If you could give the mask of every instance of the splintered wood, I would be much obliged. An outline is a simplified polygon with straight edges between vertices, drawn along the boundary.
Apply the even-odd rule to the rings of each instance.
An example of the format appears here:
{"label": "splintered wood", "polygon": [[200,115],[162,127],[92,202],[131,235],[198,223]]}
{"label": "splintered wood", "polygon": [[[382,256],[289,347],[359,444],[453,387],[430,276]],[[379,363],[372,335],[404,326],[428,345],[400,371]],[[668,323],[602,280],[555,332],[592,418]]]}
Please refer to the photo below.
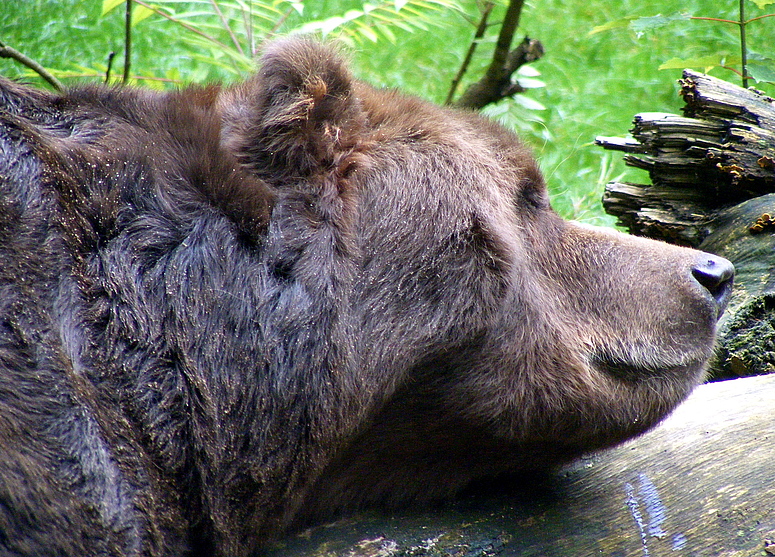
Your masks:
{"label": "splintered wood", "polygon": [[685,69],[681,82],[681,93],[686,103],[683,116],[653,112],[646,112],[636,115],[631,138],[598,137],[595,142],[605,148],[624,152],[627,165],[647,170],[652,184],[639,184],[612,182],[607,185],[603,200],[604,210],[618,218],[619,223],[632,233],[695,247],[699,245],[712,229],[710,222],[718,211],[762,195],[775,192],[775,104],[771,98],[751,89],[744,89],[727,82]]}

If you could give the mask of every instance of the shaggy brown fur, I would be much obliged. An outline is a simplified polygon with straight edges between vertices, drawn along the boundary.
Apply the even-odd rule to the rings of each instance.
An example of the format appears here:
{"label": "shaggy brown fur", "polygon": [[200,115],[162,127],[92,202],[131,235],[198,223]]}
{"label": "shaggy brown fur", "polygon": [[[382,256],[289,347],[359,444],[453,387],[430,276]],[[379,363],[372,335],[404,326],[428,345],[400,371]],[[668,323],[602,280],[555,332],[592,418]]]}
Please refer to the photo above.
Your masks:
{"label": "shaggy brown fur", "polygon": [[563,221],[550,208],[541,175],[529,153],[511,133],[476,115],[445,109],[355,81],[333,50],[300,38],[269,45],[257,76],[234,88],[195,88],[167,94],[130,89],[82,88],[58,96],[0,80],[0,537],[1,555],[244,555],[291,527],[361,505],[394,504],[449,497],[473,480],[515,470],[546,468],[641,433],[660,421],[701,381],[731,284],[733,267],[719,257]]}

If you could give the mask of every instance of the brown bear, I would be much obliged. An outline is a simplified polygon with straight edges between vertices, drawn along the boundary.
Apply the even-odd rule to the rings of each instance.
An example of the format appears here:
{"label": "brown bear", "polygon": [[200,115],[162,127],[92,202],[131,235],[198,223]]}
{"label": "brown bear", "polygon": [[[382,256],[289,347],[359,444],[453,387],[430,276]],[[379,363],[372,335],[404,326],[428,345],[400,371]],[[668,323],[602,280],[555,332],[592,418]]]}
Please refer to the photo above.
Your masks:
{"label": "brown bear", "polygon": [[306,38],[280,40],[266,48],[258,74],[239,86],[194,88],[164,93],[125,88],[81,87],[60,95],[0,81],[0,555],[243,555],[298,524],[361,505],[396,504],[449,497],[474,480],[510,471],[545,468],[638,435],[664,418],[701,380],[714,343],[715,326],[731,289],[733,268],[727,261],[708,254],[564,221],[551,210],[542,177],[529,153],[510,132],[474,114],[447,109],[353,80],[337,53]]}

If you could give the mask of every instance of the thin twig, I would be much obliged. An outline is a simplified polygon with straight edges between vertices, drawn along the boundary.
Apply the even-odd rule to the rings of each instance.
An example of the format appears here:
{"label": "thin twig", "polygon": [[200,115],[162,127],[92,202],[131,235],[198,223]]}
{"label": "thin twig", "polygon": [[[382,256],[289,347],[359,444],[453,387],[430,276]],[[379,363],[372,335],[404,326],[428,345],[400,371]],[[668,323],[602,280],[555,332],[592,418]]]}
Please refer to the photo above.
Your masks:
{"label": "thin twig", "polygon": [[112,66],[114,59],[116,55],[115,51],[111,51],[108,56],[107,65],[107,69],[105,75],[104,83],[106,83],[106,84],[110,82],[110,75],[112,70]]}
{"label": "thin twig", "polygon": [[0,42],[0,58],[9,58],[14,60],[31,69],[39,75],[53,87],[56,91],[63,92],[65,88],[62,83],[47,70],[37,62],[28,57],[15,49]]}
{"label": "thin twig", "polygon": [[192,26],[187,24],[180,20],[158,9],[142,0],[134,0],[132,1],[175,23],[190,31],[223,48],[228,50],[229,46],[214,38],[206,34]]}
{"label": "thin twig", "polygon": [[747,89],[748,87],[747,54],[746,37],[746,25],[744,4],[745,0],[739,0],[739,10],[740,32],[741,58],[742,80],[743,88]]}
{"label": "thin twig", "polygon": [[452,100],[461,81],[467,70],[471,60],[480,40],[484,35],[487,29],[487,22],[490,14],[494,6],[494,2],[489,1],[484,4],[482,10],[482,14],[479,22],[477,26],[475,34],[459,70],[453,80],[445,102],[446,105],[451,104]]}
{"label": "thin twig", "polygon": [[253,28],[253,0],[250,0],[248,7],[249,7],[248,11],[242,8],[243,23],[245,26],[245,30],[247,39],[247,43],[250,49],[251,57],[255,55],[255,48]]}
{"label": "thin twig", "polygon": [[125,47],[124,60],[123,79],[123,83],[127,83],[130,77],[131,57],[131,46],[132,6],[132,0],[126,0],[125,29]]}
{"label": "thin twig", "polygon": [[773,14],[766,14],[749,19],[744,23],[747,24],[758,20],[767,18],[771,17],[775,17],[775,13],[771,13]]}
{"label": "thin twig", "polygon": [[218,5],[216,0],[209,0],[218,15],[224,28],[225,28],[229,35],[233,43],[240,54],[240,55],[244,56],[244,52],[237,38],[230,27],[228,22],[224,16]]}
{"label": "thin twig", "polygon": [[710,21],[740,25],[740,22],[736,20],[731,20],[720,18],[708,17],[694,16],[690,16],[689,19],[692,20],[699,20]]}
{"label": "thin twig", "polygon": [[290,16],[294,9],[293,7],[289,7],[283,15],[277,20],[270,33],[271,36],[277,33],[279,29],[285,22],[289,16]]}
{"label": "thin twig", "polygon": [[[692,20],[697,20],[717,22],[726,23],[737,25],[741,25],[741,22],[737,20],[732,20],[720,18],[710,17],[694,16],[690,16],[689,19]],[[775,13],[770,14],[765,14],[758,16],[752,18],[744,21],[743,24],[747,25],[747,24],[763,19],[771,17],[775,17]]]}

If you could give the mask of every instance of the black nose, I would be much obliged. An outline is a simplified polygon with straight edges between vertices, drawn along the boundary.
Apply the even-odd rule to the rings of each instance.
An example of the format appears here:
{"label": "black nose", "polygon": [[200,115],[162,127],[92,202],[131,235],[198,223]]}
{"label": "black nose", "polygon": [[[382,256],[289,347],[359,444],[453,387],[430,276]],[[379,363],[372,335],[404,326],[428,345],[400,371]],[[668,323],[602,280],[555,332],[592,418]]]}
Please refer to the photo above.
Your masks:
{"label": "black nose", "polygon": [[734,267],[731,262],[723,258],[709,254],[703,254],[699,261],[692,270],[692,274],[697,281],[710,292],[718,307],[718,316],[720,317],[727,305],[731,294],[735,271]]}

